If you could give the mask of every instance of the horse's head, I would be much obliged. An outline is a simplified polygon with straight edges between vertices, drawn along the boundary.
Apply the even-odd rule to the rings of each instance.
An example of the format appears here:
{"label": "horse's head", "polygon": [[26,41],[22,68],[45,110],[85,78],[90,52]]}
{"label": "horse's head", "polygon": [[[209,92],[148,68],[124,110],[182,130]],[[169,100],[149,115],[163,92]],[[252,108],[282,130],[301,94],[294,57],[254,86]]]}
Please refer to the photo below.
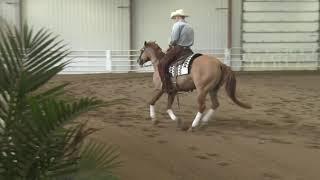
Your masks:
{"label": "horse's head", "polygon": [[148,49],[147,48],[148,43],[145,41],[144,44],[143,48],[140,50],[140,55],[137,61],[137,63],[141,66],[147,62],[150,61],[151,56]]}
{"label": "horse's head", "polygon": [[140,51],[140,55],[137,61],[137,63],[141,66],[147,62],[152,60],[152,58],[154,59],[159,57],[160,54],[161,56],[162,51],[160,47],[154,42],[146,42],[145,40],[143,48]]}

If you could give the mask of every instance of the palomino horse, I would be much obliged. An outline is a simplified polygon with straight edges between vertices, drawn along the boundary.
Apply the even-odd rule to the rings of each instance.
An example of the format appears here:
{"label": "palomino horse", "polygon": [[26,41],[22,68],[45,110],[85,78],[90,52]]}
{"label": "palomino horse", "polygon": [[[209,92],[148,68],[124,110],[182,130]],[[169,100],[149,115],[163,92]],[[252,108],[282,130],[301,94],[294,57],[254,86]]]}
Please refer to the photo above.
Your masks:
{"label": "palomino horse", "polygon": [[[236,89],[236,80],[234,72],[227,66],[222,63],[216,58],[205,55],[198,57],[193,61],[190,75],[179,76],[176,81],[176,85],[178,88],[172,93],[168,94],[167,112],[171,119],[178,122],[180,126],[180,122],[173,112],[172,109],[172,105],[176,95],[180,91],[190,91],[196,89],[197,93],[198,112],[189,130],[190,132],[201,123],[201,126],[206,125],[211,117],[219,106],[217,95],[218,91],[223,84],[225,84],[225,88],[228,95],[232,101],[241,107],[249,109],[251,108],[251,106],[241,102],[235,97]],[[163,94],[162,83],[159,74],[158,67],[159,62],[165,54],[163,53],[161,48],[154,42],[145,42],[144,46],[141,50],[140,56],[138,60],[139,65],[141,66],[150,60],[154,68],[153,81],[155,87],[154,96],[150,102],[150,116],[153,122],[156,123],[155,108],[155,103]],[[210,94],[212,105],[210,110],[203,116],[203,114],[206,108],[205,100],[208,93]]]}

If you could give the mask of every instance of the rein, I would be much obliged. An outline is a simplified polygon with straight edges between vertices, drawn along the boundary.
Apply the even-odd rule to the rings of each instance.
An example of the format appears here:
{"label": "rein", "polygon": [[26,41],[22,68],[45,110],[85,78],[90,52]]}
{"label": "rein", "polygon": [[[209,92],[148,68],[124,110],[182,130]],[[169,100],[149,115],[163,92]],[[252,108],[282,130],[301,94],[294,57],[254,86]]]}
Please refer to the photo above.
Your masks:
{"label": "rein", "polygon": [[[140,54],[138,59],[141,60],[141,57],[145,50],[144,48],[140,50]],[[154,65],[151,64],[149,65],[142,65],[141,67],[145,68],[146,67],[150,67]]]}
{"label": "rein", "polygon": [[152,65],[144,65],[141,67],[152,67],[154,65],[150,64]]}

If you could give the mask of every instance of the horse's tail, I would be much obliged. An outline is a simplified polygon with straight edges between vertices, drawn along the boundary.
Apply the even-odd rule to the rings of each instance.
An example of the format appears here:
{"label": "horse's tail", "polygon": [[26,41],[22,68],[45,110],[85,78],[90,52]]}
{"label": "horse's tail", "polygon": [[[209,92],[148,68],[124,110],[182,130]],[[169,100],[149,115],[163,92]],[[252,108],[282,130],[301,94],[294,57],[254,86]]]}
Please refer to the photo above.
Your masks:
{"label": "horse's tail", "polygon": [[221,64],[221,66],[223,82],[225,82],[225,89],[228,95],[232,101],[238,105],[243,108],[250,109],[252,108],[251,105],[244,103],[238,100],[236,96],[236,78],[235,73],[231,70],[232,69],[224,64]]}

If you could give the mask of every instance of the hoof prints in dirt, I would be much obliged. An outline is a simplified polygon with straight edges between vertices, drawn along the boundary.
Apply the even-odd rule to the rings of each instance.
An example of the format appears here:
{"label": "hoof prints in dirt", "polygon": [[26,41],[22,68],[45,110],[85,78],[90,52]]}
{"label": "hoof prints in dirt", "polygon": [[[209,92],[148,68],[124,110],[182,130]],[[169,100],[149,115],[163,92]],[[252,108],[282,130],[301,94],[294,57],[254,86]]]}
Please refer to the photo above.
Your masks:
{"label": "hoof prints in dirt", "polygon": [[206,160],[210,159],[210,158],[204,155],[196,155],[195,157],[199,159]]}
{"label": "hoof prints in dirt", "polygon": [[304,147],[306,147],[312,149],[316,149],[320,150],[320,143],[307,143],[309,144]]}
{"label": "hoof prints in dirt", "polygon": [[161,128],[167,128],[167,126],[157,124],[156,127]]}
{"label": "hoof prints in dirt", "polygon": [[227,162],[220,162],[216,164],[219,164],[217,165],[224,166],[228,166],[230,164]]}
{"label": "hoof prints in dirt", "polygon": [[146,133],[152,134],[159,135],[159,133],[157,129],[153,127],[142,127],[141,130]]}
{"label": "hoof prints in dirt", "polygon": [[216,153],[207,153],[208,156],[213,157],[218,157],[220,155]]}
{"label": "hoof prints in dirt", "polygon": [[257,143],[261,144],[265,144],[266,142],[270,142],[280,144],[285,144],[290,145],[288,144],[293,144],[292,142],[280,139],[272,138],[259,138],[259,142]]}
{"label": "hoof prints in dirt", "polygon": [[272,142],[280,144],[293,144],[293,143],[288,141],[279,139],[272,138],[270,139],[271,141]]}
{"label": "hoof prints in dirt", "polygon": [[156,132],[152,132],[154,133],[147,134],[146,136],[152,138],[158,137],[160,134]]}
{"label": "hoof prints in dirt", "polygon": [[154,132],[156,130],[148,128],[147,127],[143,127],[141,130],[145,132]]}
{"label": "hoof prints in dirt", "polygon": [[149,134],[145,136],[148,136],[146,137],[153,138],[157,136],[158,135],[153,134]]}
{"label": "hoof prints in dirt", "polygon": [[[212,156],[213,157],[215,157],[219,155],[217,154],[213,153],[215,154],[211,154],[211,157],[209,154],[203,155],[196,155],[195,157],[202,160],[210,160]],[[223,161],[219,161],[221,162],[217,162],[217,165],[225,167],[225,166],[229,166],[230,164],[230,163]]]}
{"label": "hoof prints in dirt", "polygon": [[165,144],[169,142],[165,140],[164,140],[158,140],[157,142],[160,144]]}
{"label": "hoof prints in dirt", "polygon": [[119,127],[125,127],[127,128],[132,127],[136,127],[134,125],[130,124],[119,124],[121,123],[117,124]]}
{"label": "hoof prints in dirt", "polygon": [[281,176],[278,175],[274,173],[270,172],[265,172],[267,173],[263,173],[263,180],[272,180],[281,179]]}
{"label": "hoof prints in dirt", "polygon": [[192,151],[196,151],[200,149],[199,148],[195,146],[189,146],[188,149]]}
{"label": "hoof prints in dirt", "polygon": [[309,146],[306,147],[313,149],[317,149],[320,150],[320,146],[318,145],[311,145]]}
{"label": "hoof prints in dirt", "polygon": [[283,120],[282,121],[289,124],[296,124],[297,122],[297,120],[289,119],[287,118],[289,117],[282,117]]}

